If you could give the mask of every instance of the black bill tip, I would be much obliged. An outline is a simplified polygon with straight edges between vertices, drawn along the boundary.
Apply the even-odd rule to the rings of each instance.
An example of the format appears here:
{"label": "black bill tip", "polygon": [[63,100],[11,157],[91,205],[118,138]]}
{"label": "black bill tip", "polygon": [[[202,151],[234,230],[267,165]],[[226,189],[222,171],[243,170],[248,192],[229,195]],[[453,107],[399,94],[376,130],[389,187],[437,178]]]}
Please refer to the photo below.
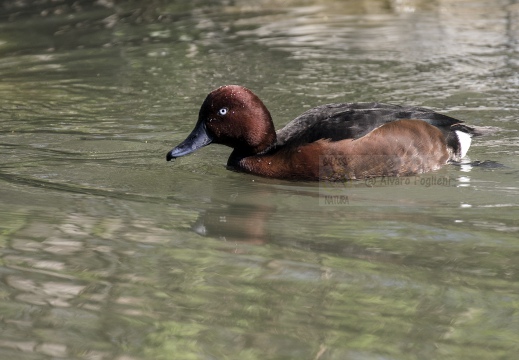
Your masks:
{"label": "black bill tip", "polygon": [[191,133],[183,142],[173,149],[167,153],[166,158],[167,161],[189,154],[200,148],[210,144],[213,140],[211,136],[206,131],[204,123],[201,121],[199,121]]}

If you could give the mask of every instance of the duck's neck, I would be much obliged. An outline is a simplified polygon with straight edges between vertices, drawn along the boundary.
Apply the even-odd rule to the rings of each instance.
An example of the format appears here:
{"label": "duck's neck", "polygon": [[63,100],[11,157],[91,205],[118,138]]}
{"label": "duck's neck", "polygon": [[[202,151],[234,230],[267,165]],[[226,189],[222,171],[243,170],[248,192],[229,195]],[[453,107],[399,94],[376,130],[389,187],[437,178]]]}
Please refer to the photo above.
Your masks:
{"label": "duck's neck", "polygon": [[251,155],[261,155],[267,152],[273,147],[275,146],[277,139],[276,133],[273,126],[272,127],[268,132],[267,131],[264,135],[261,142],[257,146],[253,147],[251,147]]}
{"label": "duck's neck", "polygon": [[264,139],[259,145],[255,146],[251,146],[248,143],[247,146],[238,146],[234,148],[231,154],[231,158],[241,159],[245,157],[254,156],[259,156],[263,155],[269,152],[274,146],[275,148],[277,138],[275,132],[267,137],[264,138]]}
{"label": "duck's neck", "polygon": [[235,147],[232,152],[228,160],[227,165],[231,167],[235,167],[241,160],[248,157],[257,156],[261,156],[268,153],[271,149],[275,147],[277,138],[274,131],[271,133],[266,133],[264,137],[262,142],[258,145],[254,147],[250,146],[239,147]]}

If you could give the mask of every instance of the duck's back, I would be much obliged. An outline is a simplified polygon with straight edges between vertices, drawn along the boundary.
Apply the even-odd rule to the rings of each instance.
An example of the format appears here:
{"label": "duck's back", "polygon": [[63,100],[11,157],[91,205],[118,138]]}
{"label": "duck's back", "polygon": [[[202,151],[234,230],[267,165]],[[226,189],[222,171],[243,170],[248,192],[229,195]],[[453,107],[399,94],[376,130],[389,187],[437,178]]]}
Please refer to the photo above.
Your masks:
{"label": "duck's back", "polygon": [[343,103],[339,104],[329,104],[316,107],[305,112],[290,122],[283,128],[277,131],[277,148],[290,144],[291,146],[314,142],[320,139],[328,139],[335,141],[360,138],[377,128],[389,122],[405,119],[411,119],[422,120],[442,130],[447,138],[454,125],[459,125],[463,130],[470,131],[461,121],[425,108],[404,106],[376,103]]}

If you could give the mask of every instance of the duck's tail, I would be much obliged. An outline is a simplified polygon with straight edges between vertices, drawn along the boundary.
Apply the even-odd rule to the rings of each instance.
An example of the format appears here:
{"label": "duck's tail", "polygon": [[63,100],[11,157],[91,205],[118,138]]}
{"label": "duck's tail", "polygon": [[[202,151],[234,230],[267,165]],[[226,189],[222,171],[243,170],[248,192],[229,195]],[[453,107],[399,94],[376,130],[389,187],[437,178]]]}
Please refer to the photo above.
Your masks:
{"label": "duck's tail", "polygon": [[489,135],[495,133],[500,129],[492,127],[473,126],[469,126],[459,123],[451,126],[451,133],[447,138],[447,142],[449,149],[451,153],[450,161],[458,162],[464,157],[465,157],[470,147],[472,141],[472,137],[477,136]]}

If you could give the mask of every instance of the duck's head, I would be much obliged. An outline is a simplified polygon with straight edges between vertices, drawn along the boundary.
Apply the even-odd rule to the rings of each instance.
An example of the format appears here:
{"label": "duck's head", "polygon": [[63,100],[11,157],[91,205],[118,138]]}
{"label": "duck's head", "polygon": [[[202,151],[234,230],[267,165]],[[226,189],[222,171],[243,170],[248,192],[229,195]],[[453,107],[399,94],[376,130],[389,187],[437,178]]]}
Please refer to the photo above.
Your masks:
{"label": "duck's head", "polygon": [[252,155],[262,152],[275,142],[276,134],[270,113],[260,99],[251,91],[244,87],[236,85],[225,85],[211,92],[204,101],[200,109],[198,120],[194,129],[184,141],[168,153],[166,157],[168,161],[191,153],[200,148],[213,143],[226,145],[239,151],[244,154]]}

